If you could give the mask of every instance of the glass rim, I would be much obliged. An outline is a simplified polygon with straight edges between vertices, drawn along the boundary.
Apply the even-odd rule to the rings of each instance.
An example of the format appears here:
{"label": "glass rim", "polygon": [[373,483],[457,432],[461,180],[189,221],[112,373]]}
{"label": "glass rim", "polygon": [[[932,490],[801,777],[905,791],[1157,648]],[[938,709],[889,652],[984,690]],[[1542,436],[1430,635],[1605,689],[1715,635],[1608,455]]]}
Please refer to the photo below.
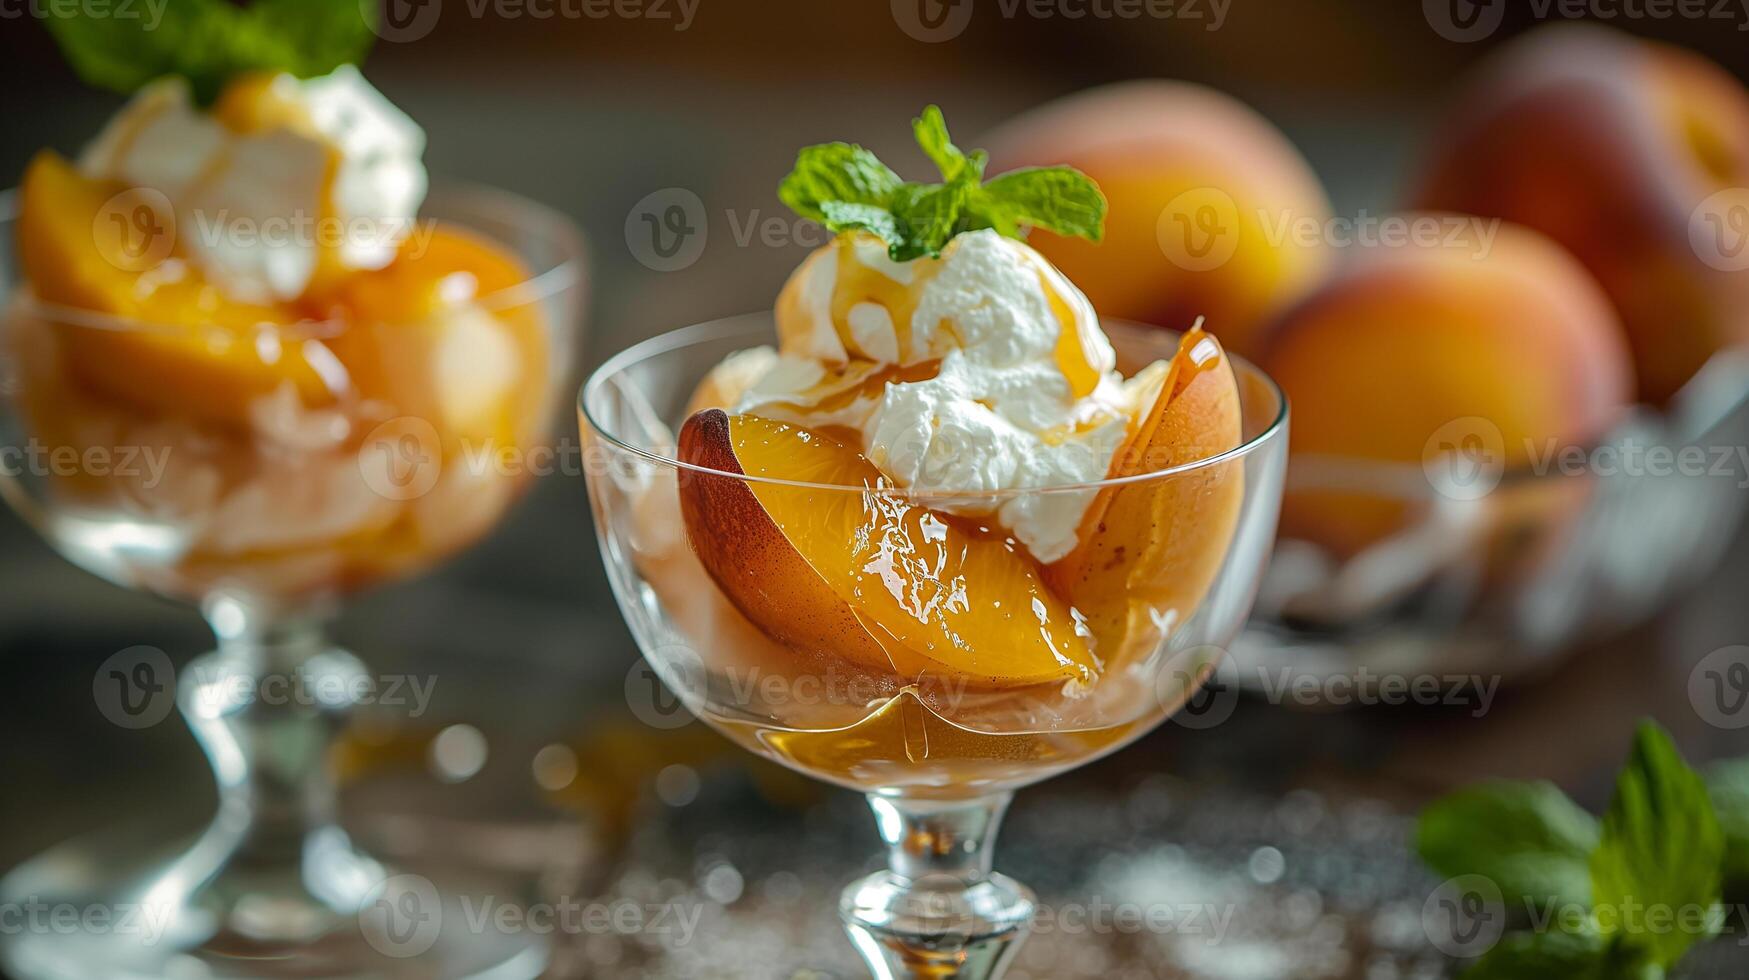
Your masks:
{"label": "glass rim", "polygon": [[[492,213],[504,215],[508,224],[533,229],[566,257],[530,275],[526,280],[478,296],[473,302],[490,313],[541,302],[583,282],[588,253],[582,233],[565,213],[515,192],[472,182],[443,180],[432,185],[431,194],[441,198],[482,198],[490,201]],[[7,301],[27,314],[74,326],[121,332],[166,332],[187,330],[190,324],[159,322],[41,301],[27,288]],[[305,318],[286,324],[263,323],[258,326],[289,340],[318,339],[342,336],[352,325],[341,318]],[[0,189],[0,226],[14,226],[19,219],[21,193],[18,187]]]}
{"label": "glass rim", "polygon": [[[992,490],[921,490],[896,486],[873,487],[791,480],[738,473],[686,462],[631,444],[601,425],[589,408],[592,395],[630,367],[664,353],[733,334],[748,321],[770,322],[774,311],[765,310],[720,318],[671,330],[646,339],[615,354],[593,370],[578,391],[578,412],[588,430],[618,449],[656,465],[694,473],[725,477],[745,482],[802,489],[841,492],[846,491],[920,501],[997,501],[1037,495],[1086,492],[1156,481],[1240,460],[1284,436],[1291,411],[1284,391],[1271,376],[1247,360],[1227,351],[1237,373],[1261,380],[1276,402],[1276,413],[1259,431],[1233,448],[1181,464],[1127,476],[1067,484]],[[1105,328],[1117,327],[1121,332],[1184,333],[1166,328],[1118,318],[1100,317]]]}

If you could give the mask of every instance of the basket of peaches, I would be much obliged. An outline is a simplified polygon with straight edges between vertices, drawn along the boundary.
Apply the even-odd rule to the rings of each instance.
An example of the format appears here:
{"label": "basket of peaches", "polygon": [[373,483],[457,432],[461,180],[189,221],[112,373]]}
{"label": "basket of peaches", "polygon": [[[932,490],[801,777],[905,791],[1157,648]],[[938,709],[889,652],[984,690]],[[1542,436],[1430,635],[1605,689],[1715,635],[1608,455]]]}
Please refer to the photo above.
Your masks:
{"label": "basket of peaches", "polygon": [[594,459],[590,487],[609,576],[649,664],[693,712],[751,750],[845,786],[915,797],[976,797],[1036,780],[1115,748],[1159,722],[1195,691],[1244,617],[1273,532],[1285,448],[1286,404],[1267,377],[1228,356],[1214,334],[1196,324],[1182,334],[1101,321],[1080,291],[1023,240],[1030,227],[1099,238],[1107,203],[1089,178],[1067,167],[1032,168],[984,179],[985,155],[955,148],[933,106],[913,123],[918,144],[941,172],[939,183],[907,183],[865,149],[840,142],[804,148],[779,193],[789,207],[837,233],[790,274],[772,312],[705,324],[655,338],[610,359],[583,388],[580,420]]}
{"label": "basket of peaches", "polygon": [[297,604],[417,570],[469,544],[493,525],[522,484],[524,468],[498,465],[542,436],[577,294],[570,226],[507,194],[461,191],[427,195],[422,131],[347,64],[319,78],[250,71],[209,86],[173,75],[146,84],[75,161],[44,150],[27,169],[10,222],[18,283],[8,291],[4,323],[7,445],[42,460],[5,484],[17,508],[73,559],[113,579],[188,600],[231,592],[268,605]]}

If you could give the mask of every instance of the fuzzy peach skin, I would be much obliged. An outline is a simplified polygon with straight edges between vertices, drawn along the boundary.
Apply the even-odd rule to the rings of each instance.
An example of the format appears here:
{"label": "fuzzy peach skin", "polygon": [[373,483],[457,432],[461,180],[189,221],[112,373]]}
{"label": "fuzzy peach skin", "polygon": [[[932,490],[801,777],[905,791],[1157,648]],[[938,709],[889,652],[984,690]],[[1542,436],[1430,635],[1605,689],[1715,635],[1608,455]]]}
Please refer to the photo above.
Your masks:
{"label": "fuzzy peach skin", "polygon": [[[1585,445],[1615,423],[1632,400],[1632,368],[1619,325],[1601,289],[1572,257],[1540,234],[1502,223],[1489,249],[1423,245],[1357,247],[1331,279],[1285,315],[1272,331],[1266,368],[1288,393],[1293,419],[1289,446],[1295,460],[1317,455],[1420,465],[1439,431],[1453,420],[1479,418],[1499,428],[1507,468],[1541,455],[1549,445]],[[1404,508],[1382,497],[1290,491],[1281,518],[1284,535],[1322,543],[1341,554],[1350,554],[1396,531],[1405,519]]]}
{"label": "fuzzy peach skin", "polygon": [[1325,191],[1305,160],[1283,134],[1255,111],[1227,95],[1189,83],[1154,80],[1116,84],[1072,95],[1029,112],[1005,125],[991,138],[991,174],[1022,166],[1068,164],[1096,179],[1110,204],[1102,243],[1036,232],[1029,241],[1084,292],[1101,314],[1185,329],[1200,315],[1227,349],[1255,358],[1257,331],[1279,309],[1312,286],[1326,269],[1327,250],[1294,228],[1323,229],[1332,212]]}
{"label": "fuzzy peach skin", "polygon": [[1696,211],[1718,191],[1749,186],[1749,92],[1723,69],[1690,52],[1638,40],[1602,27],[1563,25],[1534,32],[1502,52],[1459,93],[1410,197],[1412,206],[1500,217],[1541,230],[1575,254],[1601,282],[1624,322],[1638,371],[1641,397],[1657,403],[1670,397],[1718,348],[1749,341],[1749,269],[1735,271],[1705,259],[1690,234],[1746,234],[1749,228],[1710,229],[1706,222],[1733,216]]}

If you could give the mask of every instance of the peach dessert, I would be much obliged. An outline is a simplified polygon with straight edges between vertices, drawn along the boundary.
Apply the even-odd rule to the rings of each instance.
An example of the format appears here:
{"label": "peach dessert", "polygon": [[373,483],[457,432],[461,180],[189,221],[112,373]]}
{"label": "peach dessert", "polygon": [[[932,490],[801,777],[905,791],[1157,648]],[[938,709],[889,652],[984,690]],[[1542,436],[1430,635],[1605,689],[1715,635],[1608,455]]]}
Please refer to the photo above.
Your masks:
{"label": "peach dessert", "polygon": [[45,150],[31,163],[21,188],[16,246],[27,287],[6,314],[6,347],[22,368],[15,399],[33,439],[82,454],[101,447],[158,465],[53,474],[36,517],[89,566],[167,594],[195,599],[221,589],[279,601],[344,590],[429,563],[478,537],[512,498],[521,478],[478,462],[526,445],[540,433],[553,355],[540,309],[517,292],[531,274],[507,248],[466,229],[416,218],[426,193],[422,131],[348,64],[319,77],[252,71],[229,77],[200,105],[188,80],[172,75],[147,83],[75,161]]}
{"label": "peach dessert", "polygon": [[[650,481],[637,505],[632,560],[675,619],[720,697],[703,698],[707,720],[756,751],[841,784],[947,795],[1036,780],[1126,741],[1178,706],[1155,682],[1179,627],[1196,615],[1225,559],[1241,513],[1244,470],[1217,462],[1153,481],[1147,475],[1209,460],[1241,445],[1240,396],[1233,365],[1214,336],[1193,326],[1170,355],[1122,376],[1115,351],[1085,295],[1021,236],[1030,227],[1099,239],[1107,204],[1091,180],[1067,166],[1017,170],[984,181],[985,155],[956,149],[933,106],[915,124],[917,140],[942,173],[941,183],[907,184],[862,147],[832,143],[804,149],[779,194],[792,209],[838,233],[793,271],[775,303],[776,344],[733,353],[699,382],[673,444],[675,475]],[[776,688],[743,682],[753,674],[778,681]]]}

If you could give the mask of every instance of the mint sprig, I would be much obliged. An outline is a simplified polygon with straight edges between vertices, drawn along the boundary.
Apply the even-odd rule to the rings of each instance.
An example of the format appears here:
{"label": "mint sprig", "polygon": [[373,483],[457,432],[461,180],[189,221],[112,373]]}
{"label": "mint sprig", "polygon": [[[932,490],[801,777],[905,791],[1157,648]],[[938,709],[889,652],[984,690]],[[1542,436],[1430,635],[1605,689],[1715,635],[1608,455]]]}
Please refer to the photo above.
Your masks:
{"label": "mint sprig", "polygon": [[1420,816],[1417,846],[1424,861],[1438,873],[1453,878],[1474,874],[1493,880],[1509,903],[1544,901],[1590,906],[1591,892],[1589,860],[1601,837],[1598,821],[1550,783],[1495,782],[1459,791],[1425,808]]}
{"label": "mint sprig", "polygon": [[1709,770],[1708,779],[1709,791],[1725,837],[1725,856],[1722,869],[1726,890],[1735,897],[1749,895],[1749,759],[1736,759],[1720,763]]}
{"label": "mint sprig", "polygon": [[156,7],[142,5],[133,17],[121,16],[118,9],[77,7],[43,20],[76,73],[90,85],[129,94],[166,74],[186,77],[199,103],[208,105],[232,76],[249,71],[284,71],[303,78],[317,76],[362,59],[375,39],[375,5],[351,0],[257,0],[245,7],[226,0],[178,0]]}
{"label": "mint sprig", "polygon": [[[1694,944],[1717,935],[1722,926],[1720,899],[1728,846],[1714,798],[1749,805],[1749,798],[1728,787],[1711,788],[1682,758],[1667,733],[1650,720],[1640,726],[1610,807],[1601,822],[1594,821],[1550,784],[1495,783],[1467,789],[1430,805],[1422,814],[1417,843],[1424,860],[1442,876],[1482,875],[1498,885],[1509,904],[1520,903],[1534,920],[1550,925],[1560,918],[1546,913],[1572,907],[1587,910],[1579,932],[1554,928],[1509,934],[1464,974],[1466,980],[1516,980],[1557,976],[1604,980],[1651,980],[1677,964]],[[1749,822],[1749,813],[1738,812],[1726,823]]]}
{"label": "mint sprig", "polygon": [[1032,227],[1099,242],[1108,204],[1095,183],[1083,173],[1066,166],[1021,169],[1003,174],[986,183],[983,178],[989,156],[981,149],[967,153],[952,143],[940,108],[930,104],[912,124],[915,141],[941,174],[940,183],[905,182],[869,151],[854,144],[828,143],[803,148],[795,166],[779,185],[779,198],[800,216],[819,222],[833,232],[862,231],[878,236],[887,244],[890,257],[898,261],[937,255],[956,234],[986,228],[1017,239]]}
{"label": "mint sprig", "polygon": [[[1654,963],[1672,967],[1696,940],[1716,935],[1722,925],[1716,912],[1722,889],[1721,868],[1725,853],[1723,832],[1703,778],[1687,766],[1668,735],[1655,725],[1645,724],[1638,733],[1628,765],[1620,775],[1614,798],[1605,816],[1601,841],[1590,861],[1593,895],[1599,927],[1606,936],[1618,934],[1649,952]],[[1699,907],[1709,911],[1701,935],[1680,926],[1666,930],[1635,931],[1635,923],[1624,913],[1601,915],[1603,909],[1625,910],[1635,906],[1679,911]]]}

